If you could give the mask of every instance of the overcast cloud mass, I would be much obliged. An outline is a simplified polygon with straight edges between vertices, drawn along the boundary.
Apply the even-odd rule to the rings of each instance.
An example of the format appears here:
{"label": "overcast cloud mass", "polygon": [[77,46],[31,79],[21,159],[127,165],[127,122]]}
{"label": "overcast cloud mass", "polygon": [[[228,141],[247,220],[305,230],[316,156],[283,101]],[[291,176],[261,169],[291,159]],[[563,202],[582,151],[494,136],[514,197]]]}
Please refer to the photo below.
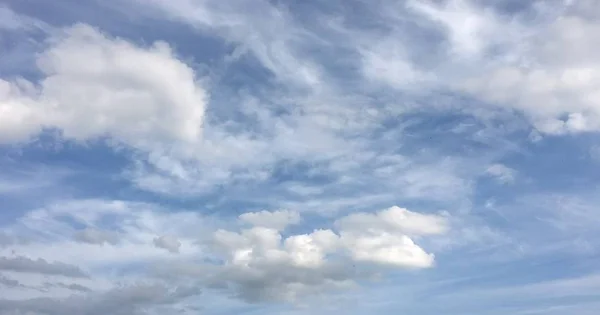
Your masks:
{"label": "overcast cloud mass", "polygon": [[600,307],[600,7],[600,1],[592,0],[312,0],[302,1],[280,0],[0,0],[0,315],[342,314],[499,315],[509,314],[596,315]]}

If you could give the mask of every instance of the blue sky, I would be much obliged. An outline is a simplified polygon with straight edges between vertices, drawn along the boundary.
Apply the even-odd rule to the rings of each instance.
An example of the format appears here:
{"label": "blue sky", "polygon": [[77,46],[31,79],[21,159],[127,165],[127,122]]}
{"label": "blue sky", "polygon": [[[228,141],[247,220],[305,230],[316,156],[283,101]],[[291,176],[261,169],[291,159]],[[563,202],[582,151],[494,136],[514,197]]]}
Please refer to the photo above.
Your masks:
{"label": "blue sky", "polygon": [[600,3],[593,0],[512,1],[454,0],[357,1],[163,0],[76,1],[3,0],[0,6],[0,314],[107,314],[426,314],[596,314],[600,292],[600,186],[600,56]]}

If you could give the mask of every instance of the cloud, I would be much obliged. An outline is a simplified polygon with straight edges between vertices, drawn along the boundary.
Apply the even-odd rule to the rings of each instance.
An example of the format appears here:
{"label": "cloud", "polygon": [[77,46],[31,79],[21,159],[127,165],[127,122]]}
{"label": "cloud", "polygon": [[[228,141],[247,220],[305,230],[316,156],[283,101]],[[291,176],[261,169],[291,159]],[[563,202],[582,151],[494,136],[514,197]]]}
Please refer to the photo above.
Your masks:
{"label": "cloud", "polygon": [[[336,221],[337,231],[329,229],[318,229],[306,234],[295,234],[284,237],[277,229],[260,226],[253,227],[237,232],[219,230],[214,233],[215,250],[225,258],[225,263],[211,280],[212,282],[232,285],[240,297],[248,301],[267,300],[284,300],[295,301],[312,291],[317,292],[329,287],[342,288],[353,284],[356,278],[367,277],[367,273],[361,270],[361,264],[384,265],[401,268],[425,268],[433,266],[433,255],[427,253],[415,243],[408,235],[431,235],[442,234],[447,231],[446,218],[435,215],[424,215],[397,207],[393,207],[374,214],[360,213],[351,214]],[[262,217],[269,217],[268,212],[260,212]],[[278,215],[282,212],[272,212],[270,217]]]}
{"label": "cloud", "polygon": [[275,75],[277,79],[296,88],[316,88],[321,82],[321,70],[318,64],[312,62],[307,54],[302,54],[297,47],[314,35],[299,27],[294,23],[294,19],[284,7],[273,6],[268,1],[257,1],[237,0],[226,5],[220,5],[208,2],[193,2],[177,0],[172,2],[152,1],[142,3],[159,10],[160,14],[189,24],[203,32],[220,35],[228,41],[240,45],[239,49],[231,57],[243,55],[248,52],[258,59],[263,66]]}
{"label": "cloud", "polygon": [[156,145],[172,141],[194,143],[200,140],[203,119],[207,96],[205,90],[199,85],[191,68],[177,59],[168,44],[159,41],[148,47],[138,47],[124,40],[110,37],[87,25],[79,24],[59,32],[50,39],[50,46],[36,59],[43,78],[37,86],[22,79],[11,82],[0,80],[0,108],[7,114],[4,121],[0,121],[3,142],[23,141],[35,135],[45,128],[57,128],[64,138],[82,141],[110,136],[115,140],[143,150],[151,150]]}
{"label": "cloud", "polygon": [[86,228],[80,231],[79,231],[74,235],[74,239],[81,242],[92,244],[102,245],[106,243],[114,245],[118,242],[118,235],[112,232],[100,230],[92,228]]}
{"label": "cloud", "polygon": [[486,169],[486,173],[490,176],[494,177],[501,183],[505,184],[509,184],[514,182],[516,177],[516,171],[513,169],[506,166],[502,164],[494,164]]}
{"label": "cloud", "polygon": [[23,286],[19,281],[6,277],[5,276],[0,274],[0,285],[7,287],[21,287]]}
{"label": "cloud", "polygon": [[67,284],[60,282],[56,283],[45,283],[44,286],[45,287],[49,288],[56,287],[68,289],[76,292],[85,293],[91,292],[93,291],[89,288],[85,286],[75,283]]}
{"label": "cloud", "polygon": [[16,13],[9,7],[4,4],[0,6],[0,31],[5,30],[13,31],[20,30],[30,30],[34,29],[41,30],[47,30],[51,28],[48,24],[36,19]]}
{"label": "cloud", "polygon": [[0,270],[30,273],[34,273],[52,275],[59,275],[76,278],[85,278],[89,276],[77,266],[76,266],[59,262],[49,262],[44,259],[40,258],[36,260],[21,256],[14,257],[0,257]]}
{"label": "cloud", "polygon": [[38,313],[51,315],[68,314],[87,314],[91,315],[110,314],[120,315],[143,314],[148,307],[166,305],[172,312],[174,304],[192,296],[199,294],[201,292],[195,288],[183,287],[175,287],[173,288],[158,284],[139,284],[114,289],[97,294],[87,296],[75,295],[61,300],[57,299],[41,298],[16,300],[4,300],[0,299],[0,310],[4,313],[9,312]]}
{"label": "cloud", "polygon": [[[149,263],[166,260],[175,259],[169,252],[155,246],[154,239],[171,250],[178,248],[181,258],[197,255],[201,249],[194,244],[199,240],[206,238],[208,233],[208,218],[204,218],[197,213],[186,211],[175,211],[152,204],[119,200],[84,199],[82,200],[63,200],[52,203],[43,208],[35,209],[24,214],[19,221],[7,229],[13,233],[29,240],[26,244],[15,245],[11,248],[28,257],[37,257],[62,261],[66,263],[75,264],[91,271],[107,268],[120,268],[124,266]],[[118,235],[118,241],[108,246],[97,246],[98,242],[104,242],[104,232],[97,235],[92,232],[92,238],[84,242],[73,239],[73,235],[86,229],[105,232],[110,236]],[[160,240],[156,235],[171,235]],[[9,253],[8,248],[3,253]],[[94,256],[88,253],[94,251]]]}
{"label": "cloud", "polygon": [[408,235],[430,235],[441,234],[447,231],[448,227],[445,218],[437,215],[424,215],[416,213],[397,207],[393,207],[374,214],[360,213],[351,214],[337,221],[336,224],[340,230],[341,240],[346,248],[350,251],[353,258],[358,261],[367,261],[395,266],[424,268],[432,266],[434,257],[415,244]]}
{"label": "cloud", "polygon": [[445,218],[439,215],[423,214],[409,211],[409,210],[395,206],[375,213],[353,213],[336,221],[336,226],[341,230],[349,231],[362,230],[397,232],[409,235],[430,235],[441,234],[447,231],[448,227]]}
{"label": "cloud", "polygon": [[438,24],[443,28],[450,43],[451,53],[460,58],[472,58],[479,59],[496,46],[506,44],[511,40],[510,36],[515,33],[515,25],[511,25],[511,21],[504,18],[494,12],[492,8],[479,6],[474,1],[466,0],[451,0],[438,2],[432,1],[411,0],[407,2],[407,8],[414,11]]}
{"label": "cloud", "polygon": [[[355,213],[340,218],[329,228],[284,234],[280,231],[288,224],[301,222],[299,213],[288,211],[265,211],[245,213],[239,216],[238,220],[251,224],[238,231],[206,226],[200,229],[203,219],[189,213],[165,213],[146,204],[118,201],[83,200],[62,202],[29,212],[16,224],[9,227],[11,233],[29,236],[30,242],[14,246],[16,252],[41,257],[35,260],[21,256],[0,259],[0,269],[17,273],[35,273],[81,279],[86,282],[66,282],[58,277],[40,284],[37,278],[17,277],[30,288],[40,286],[50,288],[53,296],[45,292],[32,291],[30,299],[2,302],[5,308],[29,311],[53,312],[66,311],[61,305],[72,304],[73,312],[86,310],[100,300],[109,298],[117,285],[116,281],[106,277],[104,270],[122,271],[136,265],[149,273],[135,274],[122,281],[129,287],[139,279],[158,281],[170,288],[181,286],[228,292],[244,301],[253,302],[277,301],[298,302],[318,294],[355,287],[358,281],[373,278],[377,266],[401,268],[427,268],[433,266],[433,257],[412,240],[445,234],[448,228],[445,217],[432,214],[420,214],[396,206],[373,214]],[[109,221],[120,233],[119,242],[108,246],[94,246],[105,239],[93,237],[85,242],[72,242],[72,226],[100,227]],[[143,294],[138,303],[163,303],[156,297],[162,294],[168,296],[171,289],[160,289],[160,294],[154,291],[150,298]],[[83,303],[77,296],[69,297],[73,291],[92,295]],[[134,313],[138,308],[122,300],[124,310]],[[157,251],[155,247],[164,248],[179,255],[170,255]],[[52,257],[60,257],[65,263],[47,262]],[[90,272],[91,278],[78,267],[68,263],[76,263]],[[203,237],[199,230],[212,234]],[[93,246],[94,255],[87,255]],[[43,232],[37,229],[42,226],[47,227]],[[114,303],[107,301],[107,308]]]}
{"label": "cloud", "polygon": [[[287,302],[299,304],[322,297],[325,306],[289,312],[322,314],[337,306],[349,313],[507,313],[492,297],[485,306],[465,296],[438,304],[435,296],[514,281],[523,284],[554,269],[574,274],[596,250],[595,209],[590,195],[555,202],[550,193],[515,205],[514,189],[501,189],[480,177],[488,176],[501,183],[513,183],[521,174],[545,176],[529,183],[527,189],[580,189],[579,183],[593,183],[593,171],[575,179],[569,170],[589,167],[576,161],[559,137],[531,144],[525,136],[596,131],[594,35],[598,17],[594,1],[536,1],[534,5],[513,1],[489,2],[472,0],[344,2],[343,6],[323,2],[289,3],[256,0],[208,1],[128,1],[102,4],[118,13],[108,19],[92,17],[87,3],[65,10],[36,10],[36,15],[64,26],[64,16],[107,27],[104,31],[84,23],[40,33],[28,39],[40,50],[27,56],[37,68],[33,74],[21,69],[24,78],[0,71],[0,141],[15,163],[5,167],[0,157],[0,193],[11,197],[0,230],[0,253],[5,275],[0,314],[160,314],[197,313],[196,305],[216,305],[219,312],[287,313]],[[80,168],[81,157],[118,173],[99,173],[95,168],[73,178],[37,176],[43,171],[14,172],[32,159],[37,163]],[[14,35],[31,31],[35,22],[9,10],[0,11],[0,31]],[[564,151],[565,162],[551,172],[540,172],[522,156],[550,158],[547,150]],[[70,266],[90,277],[65,277],[61,268]],[[361,291],[346,290],[366,283]],[[510,167],[495,163],[510,160]]]}
{"label": "cloud", "polygon": [[156,237],[153,241],[153,242],[156,247],[165,249],[172,253],[178,253],[181,245],[181,242],[176,238],[172,236],[166,235],[162,235],[164,236]]}
{"label": "cloud", "polygon": [[300,217],[299,213],[293,211],[285,210],[282,210],[273,212],[265,211],[246,213],[239,216],[240,220],[251,225],[259,227],[263,227],[273,229],[279,231],[285,229],[289,225],[296,224],[300,222]]}
{"label": "cloud", "polygon": [[[600,59],[591,52],[600,42],[597,37],[587,35],[597,33],[600,25],[597,21],[588,19],[575,9],[559,17],[551,16],[545,19],[550,21],[531,25],[520,22],[523,33],[520,37],[521,50],[509,45],[504,45],[512,56],[504,55],[495,61],[482,64],[481,71],[474,72],[455,86],[460,90],[475,96],[488,103],[493,105],[517,110],[525,114],[539,132],[553,135],[571,133],[591,132],[600,130],[600,113],[597,92],[600,75],[598,71]],[[585,6],[585,2],[578,3],[573,6]]]}

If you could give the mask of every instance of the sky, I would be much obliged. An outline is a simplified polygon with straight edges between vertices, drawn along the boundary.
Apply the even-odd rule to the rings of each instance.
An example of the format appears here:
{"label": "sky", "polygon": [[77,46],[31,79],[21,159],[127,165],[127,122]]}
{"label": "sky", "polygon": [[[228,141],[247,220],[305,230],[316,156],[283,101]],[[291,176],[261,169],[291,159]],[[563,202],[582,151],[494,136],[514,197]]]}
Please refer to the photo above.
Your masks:
{"label": "sky", "polygon": [[13,315],[335,314],[504,315],[596,314],[600,306],[600,35],[600,2],[595,0],[227,0],[0,0],[0,314]]}

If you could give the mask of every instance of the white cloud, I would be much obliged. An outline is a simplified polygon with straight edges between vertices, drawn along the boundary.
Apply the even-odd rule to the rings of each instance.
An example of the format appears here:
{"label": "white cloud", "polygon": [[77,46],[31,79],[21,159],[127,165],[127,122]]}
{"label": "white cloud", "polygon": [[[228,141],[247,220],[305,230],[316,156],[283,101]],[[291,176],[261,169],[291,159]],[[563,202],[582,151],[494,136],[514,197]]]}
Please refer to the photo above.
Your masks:
{"label": "white cloud", "polygon": [[235,0],[224,5],[216,3],[181,0],[167,1],[143,1],[144,5],[150,5],[161,10],[161,14],[186,22],[203,32],[220,35],[228,41],[239,45],[238,50],[231,56],[238,56],[248,52],[258,59],[264,67],[273,73],[277,79],[291,86],[303,89],[318,89],[322,81],[322,74],[319,65],[311,61],[308,55],[301,53],[299,48],[306,39],[314,38],[315,34],[308,32],[294,23],[294,19],[284,7],[274,6],[266,1]]}
{"label": "white cloud", "polygon": [[300,221],[300,216],[298,212],[287,210],[280,210],[272,212],[265,211],[245,213],[239,216],[241,221],[242,221],[258,227],[264,227],[277,230],[279,231],[285,229],[287,226],[299,223]]}
{"label": "white cloud", "polygon": [[361,52],[363,57],[362,64],[362,70],[366,78],[376,80],[394,87],[406,87],[425,84],[429,81],[433,80],[433,76],[417,68],[416,66],[408,57],[404,47],[399,43],[393,35],[390,35],[391,38],[387,38],[379,39],[377,44],[370,45]]}
{"label": "white cloud", "polygon": [[23,80],[18,80],[14,82],[10,82],[0,79],[0,142],[5,143],[15,141],[22,141],[26,140],[34,134],[40,132],[43,126],[42,117],[36,110],[36,102],[29,97],[32,89],[31,83]]}
{"label": "white cloud", "polygon": [[505,184],[509,184],[514,182],[517,174],[515,170],[502,164],[493,164],[486,169],[486,173],[490,176],[494,177],[501,183]]}
{"label": "white cloud", "polygon": [[408,235],[432,235],[445,233],[448,228],[445,217],[435,215],[426,215],[415,213],[399,207],[393,207],[374,214],[358,213],[351,214],[337,221],[336,225],[340,230],[341,240],[357,261],[368,261],[390,265],[422,268],[432,266],[434,257],[415,244]]}
{"label": "white cloud", "polygon": [[448,228],[445,218],[441,216],[416,213],[400,207],[395,206],[373,214],[369,213],[353,213],[336,221],[336,226],[343,231],[354,231],[358,230],[375,231],[394,232],[409,235],[432,235],[444,233]]}
{"label": "white cloud", "polygon": [[511,38],[512,33],[516,33],[510,20],[504,20],[489,8],[479,7],[470,0],[451,0],[438,2],[430,1],[411,0],[407,2],[407,8],[415,11],[435,22],[440,24],[446,32],[450,43],[450,47],[453,53],[461,58],[479,58],[490,49],[497,45],[506,44],[507,41],[516,39]]}
{"label": "white cloud", "polygon": [[[338,220],[335,225],[339,232],[329,229],[319,229],[307,234],[290,235],[285,237],[276,229],[258,226],[243,230],[239,233],[222,230],[215,232],[215,247],[226,259],[222,276],[212,281],[231,283],[239,290],[242,297],[249,300],[258,299],[272,299],[295,300],[305,294],[310,286],[319,291],[326,284],[343,287],[353,282],[356,277],[361,277],[360,272],[348,266],[357,265],[360,270],[361,263],[392,266],[402,268],[427,268],[433,265],[433,255],[427,253],[406,234],[420,236],[441,234],[447,231],[446,218],[435,215],[424,215],[395,207],[374,214],[358,213],[352,214]],[[317,283],[315,278],[322,278]]]}
{"label": "white cloud", "polygon": [[[281,234],[285,225],[300,222],[299,214],[290,211],[258,212],[242,214],[238,218],[253,225],[236,232],[203,223],[209,220],[192,213],[168,212],[147,204],[121,201],[83,200],[58,203],[29,213],[6,229],[12,233],[27,238],[29,242],[0,249],[0,254],[6,255],[13,250],[21,256],[1,259],[0,269],[13,272],[10,278],[26,285],[28,292],[18,302],[2,301],[13,307],[27,307],[30,300],[47,299],[52,304],[56,298],[65,298],[74,292],[94,291],[85,306],[120,287],[111,275],[130,266],[142,266],[139,272],[129,274],[123,281],[125,289],[143,279],[147,283],[163,283],[168,287],[182,286],[194,278],[194,287],[221,288],[246,301],[266,301],[270,300],[296,302],[320,292],[324,293],[356,285],[355,280],[367,279],[373,275],[369,266],[388,266],[400,268],[427,268],[433,265],[433,255],[426,252],[411,239],[444,234],[448,227],[444,216],[415,213],[405,209],[394,207],[373,214],[357,213],[340,218],[332,228],[316,229],[306,233]],[[119,241],[108,246],[95,246],[106,239],[95,234],[86,242],[72,242],[73,225],[82,225],[91,231],[102,230],[108,219],[111,223],[111,231],[119,232]],[[88,276],[82,270],[89,272],[90,278],[75,282],[59,278],[42,279],[23,276],[24,271],[76,277]],[[17,291],[10,291],[6,298],[17,296]],[[48,287],[49,291],[35,290],[41,286]],[[60,258],[62,263],[48,262]]]}
{"label": "white cloud", "polygon": [[65,138],[81,141],[109,136],[115,140],[145,150],[154,149],[156,144],[165,144],[171,141],[187,143],[199,142],[207,98],[206,92],[199,84],[192,69],[177,59],[168,44],[158,41],[150,47],[138,47],[124,40],[109,37],[90,26],[79,24],[55,34],[49,47],[37,59],[38,66],[42,73],[42,79],[38,88],[23,79],[12,82],[0,81],[0,108],[6,121],[0,123],[4,142],[21,141],[33,136],[44,128],[57,128]]}
{"label": "white cloud", "polygon": [[505,44],[504,49],[508,52],[493,60],[478,64],[480,70],[471,72],[466,79],[450,84],[461,90],[476,96],[488,103],[510,109],[515,109],[525,114],[539,132],[549,134],[558,134],[588,132],[600,130],[600,99],[597,91],[600,86],[600,60],[593,52],[600,44],[600,37],[596,36],[600,28],[598,21],[584,18],[580,11],[572,10],[571,12],[554,18],[548,17],[552,21],[547,23],[535,23],[531,25],[520,25],[523,33],[519,38],[520,42],[511,45]]}

